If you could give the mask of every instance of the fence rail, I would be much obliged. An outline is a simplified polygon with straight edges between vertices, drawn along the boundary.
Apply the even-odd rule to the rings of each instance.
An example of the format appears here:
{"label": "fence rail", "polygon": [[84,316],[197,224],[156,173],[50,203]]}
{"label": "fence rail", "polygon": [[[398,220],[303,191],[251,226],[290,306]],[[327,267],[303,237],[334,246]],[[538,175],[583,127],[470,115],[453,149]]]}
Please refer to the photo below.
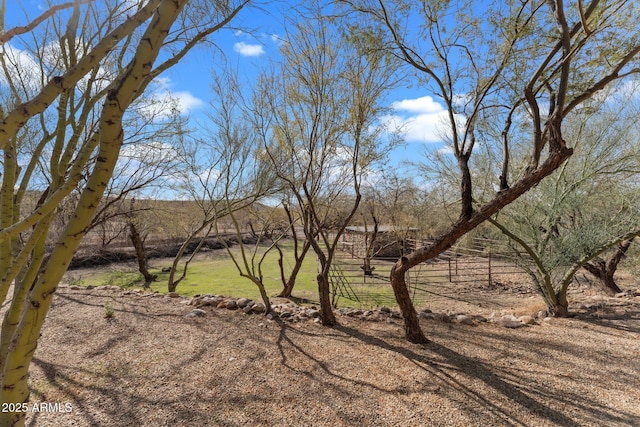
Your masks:
{"label": "fence rail", "polygon": [[[495,282],[518,276],[524,277],[525,271],[521,262],[502,241],[474,237],[470,246],[456,246],[442,253],[438,256],[409,270],[406,278],[415,304],[425,303],[430,296],[437,292],[437,288],[448,283],[475,283],[490,286]],[[354,255],[360,251],[352,244],[343,246],[343,251],[335,258],[331,276],[332,290],[336,302],[345,299],[352,303],[374,305],[395,304],[395,300],[390,283],[390,271],[397,258],[371,258],[369,261],[373,271],[369,275],[364,272],[364,257]],[[406,246],[412,251],[419,247],[427,245],[431,242],[426,239],[409,239]]]}

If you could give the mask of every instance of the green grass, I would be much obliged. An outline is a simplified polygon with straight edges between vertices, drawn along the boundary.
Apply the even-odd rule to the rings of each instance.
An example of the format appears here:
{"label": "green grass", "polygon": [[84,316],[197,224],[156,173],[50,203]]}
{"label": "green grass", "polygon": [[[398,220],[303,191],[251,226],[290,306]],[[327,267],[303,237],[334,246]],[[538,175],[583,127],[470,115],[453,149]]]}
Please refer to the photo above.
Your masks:
{"label": "green grass", "polygon": [[[257,300],[261,299],[258,287],[249,279],[241,276],[228,254],[223,249],[211,253],[204,259],[196,259],[189,264],[187,276],[178,285],[176,290],[180,295],[191,296],[199,294],[213,294],[237,297],[245,297]],[[356,307],[367,308],[379,306],[397,307],[387,278],[390,270],[390,264],[377,263],[375,272],[377,277],[370,277],[363,280],[359,266],[362,261],[355,259],[343,258],[341,262],[348,281],[353,283],[350,288],[341,290],[347,295],[339,296],[336,301],[339,307]],[[143,277],[132,264],[129,271],[97,271],[93,274],[71,281],[75,284],[83,286],[114,285],[129,289],[142,289],[144,284]],[[309,252],[298,275],[292,297],[317,303],[318,293],[316,280],[317,270],[316,256],[313,252]],[[262,265],[264,282],[267,293],[271,298],[282,291],[277,250],[268,253]],[[162,273],[162,268],[171,266],[171,260],[150,260],[150,273],[158,276],[158,280],[151,284],[151,291],[167,292],[169,273]],[[285,270],[288,274],[293,265],[293,250],[291,244],[283,246]],[[233,252],[239,261],[240,251],[238,247],[234,247]],[[358,295],[354,298],[349,298],[349,293]],[[181,270],[176,273],[176,278],[180,276]]]}
{"label": "green grass", "polygon": [[[192,296],[198,294],[218,294],[237,297],[245,297],[253,299],[259,299],[260,295],[257,287],[250,279],[242,277],[226,251],[218,251],[209,259],[200,259],[192,261],[188,266],[187,275],[178,285],[176,290],[180,295]],[[142,276],[133,266],[130,271],[106,272],[97,272],[80,280],[74,280],[75,284],[86,286],[114,285],[132,289],[142,289],[144,282]],[[293,296],[312,300],[317,299],[316,268],[315,256],[310,253],[298,275]],[[269,296],[274,296],[282,290],[277,251],[271,251],[262,264],[264,285]],[[170,266],[170,260],[162,263],[158,260],[150,260],[150,273],[158,276],[158,280],[151,284],[151,290],[166,293],[169,273],[163,273],[161,268]],[[292,248],[285,246],[285,270],[290,271],[293,263]],[[239,248],[232,249],[236,255],[240,254]],[[179,277],[182,270],[178,270],[175,277]]]}

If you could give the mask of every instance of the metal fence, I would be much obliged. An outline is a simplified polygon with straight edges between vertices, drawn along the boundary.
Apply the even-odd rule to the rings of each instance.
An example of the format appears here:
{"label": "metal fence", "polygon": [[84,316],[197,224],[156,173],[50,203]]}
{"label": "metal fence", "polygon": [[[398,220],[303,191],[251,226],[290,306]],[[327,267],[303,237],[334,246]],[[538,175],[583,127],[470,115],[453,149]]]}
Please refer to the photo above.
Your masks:
{"label": "metal fence", "polygon": [[[489,287],[503,281],[518,279],[526,281],[527,277],[519,261],[504,242],[483,238],[474,238],[470,245],[458,245],[442,253],[438,256],[409,270],[406,279],[415,304],[423,304],[437,294],[444,284],[470,284]],[[330,276],[334,304],[357,304],[364,306],[395,304],[395,299],[390,283],[390,271],[397,258],[371,258],[370,263],[373,270],[370,274],[365,274],[364,265],[364,258],[354,255],[356,251],[350,246],[345,248],[334,260]],[[406,242],[410,251],[429,244],[429,239],[413,239]]]}

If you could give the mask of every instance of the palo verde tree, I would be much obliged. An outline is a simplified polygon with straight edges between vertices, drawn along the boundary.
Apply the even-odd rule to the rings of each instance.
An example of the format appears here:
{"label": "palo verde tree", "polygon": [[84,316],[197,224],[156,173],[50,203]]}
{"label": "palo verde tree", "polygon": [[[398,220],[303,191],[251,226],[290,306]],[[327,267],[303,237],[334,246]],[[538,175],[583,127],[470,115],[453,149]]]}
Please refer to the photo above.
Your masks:
{"label": "palo verde tree", "polygon": [[[79,0],[50,7],[40,16],[14,28],[4,29],[4,16],[0,16],[1,27],[0,76],[1,97],[0,114],[0,149],[2,153],[2,180],[0,190],[0,302],[4,303],[13,284],[0,333],[0,401],[7,403],[29,403],[28,369],[57,286],[94,217],[117,162],[126,132],[125,125],[128,109],[145,91],[152,80],[180,60],[197,44],[230,22],[247,3],[216,2],[203,0],[155,0],[116,2],[91,2]],[[86,175],[87,179],[71,215],[49,253],[45,253],[45,243],[60,202],[72,192]],[[0,426],[23,425],[25,412],[2,412],[0,416]],[[26,194],[34,188],[38,191],[37,201],[28,212],[20,210]],[[98,120],[87,120],[94,115]]]}
{"label": "palo verde tree", "polygon": [[[270,164],[258,158],[257,145],[261,146],[259,135],[250,125],[252,118],[244,116],[241,89],[231,73],[224,73],[218,76],[212,76],[212,89],[213,97],[207,123],[202,126],[198,136],[186,139],[180,150],[180,157],[187,168],[181,179],[180,190],[197,208],[198,220],[194,222],[178,252],[174,258],[168,281],[168,291],[174,292],[178,284],[186,277],[189,264],[213,232],[220,238],[225,230],[220,227],[220,221],[234,212],[242,210],[270,195],[274,187]],[[234,236],[238,231],[232,217],[230,232]]]}
{"label": "palo verde tree", "polygon": [[[265,75],[255,101],[256,125],[262,130],[265,160],[272,162],[277,177],[292,197],[301,216],[304,234],[318,259],[318,272],[317,277],[322,323],[328,326],[337,322],[331,306],[329,274],[336,249],[345,228],[355,214],[361,199],[360,187],[363,176],[380,155],[380,126],[376,125],[377,120],[385,110],[381,104],[384,95],[393,83],[393,71],[383,53],[368,50],[362,39],[341,37],[334,23],[321,16],[316,8],[303,24],[294,25],[295,31],[288,34],[282,52],[283,61],[279,69],[271,75]],[[348,200],[346,212],[330,225],[336,206],[341,199]]]}
{"label": "palo verde tree", "polygon": [[[457,240],[526,192],[559,167],[571,156],[573,141],[567,141],[563,133],[563,120],[593,95],[613,82],[636,73],[636,59],[640,49],[640,34],[637,30],[637,2],[622,0],[567,3],[561,0],[476,2],[470,1],[427,1],[418,3],[401,0],[342,0],[346,16],[358,25],[366,38],[374,30],[382,29],[387,51],[401,59],[414,73],[416,86],[443,103],[447,110],[446,135],[456,162],[459,190],[459,217],[429,244],[398,260],[391,273],[391,284],[404,317],[406,338],[414,343],[427,341],[421,329],[405,281],[407,271],[449,249]],[[494,196],[474,205],[473,149],[481,143],[502,151],[502,172],[496,180]],[[515,158],[510,149],[513,139],[528,133],[527,158]],[[508,173],[510,164],[527,162],[521,174],[513,176]],[[497,139],[482,131],[488,128],[500,129]]]}
{"label": "palo verde tree", "polygon": [[[275,243],[271,242],[265,249],[263,245],[269,221],[263,222],[264,226],[259,228],[257,233],[253,225],[250,229],[255,239],[253,247],[245,243],[243,233],[247,230],[239,218],[240,211],[249,211],[250,206],[256,209],[260,199],[268,196],[276,190],[272,165],[260,158],[262,144],[258,133],[251,125],[252,121],[246,115],[252,110],[243,108],[242,95],[240,86],[230,73],[213,80],[213,91],[216,95],[209,118],[215,129],[210,139],[216,142],[216,152],[220,154],[223,167],[217,181],[223,184],[217,197],[219,203],[212,203],[216,212],[212,217],[216,236],[222,243],[241,277],[248,279],[257,286],[265,307],[265,315],[271,311],[270,301],[265,288],[265,282],[262,267],[267,255],[274,248]],[[238,248],[237,252],[232,250],[221,229],[221,222],[224,219],[231,223],[231,234],[235,236]]]}
{"label": "palo verde tree", "polygon": [[[568,316],[567,292],[576,273],[591,261],[603,264],[600,278],[604,289],[610,294],[620,291],[612,280],[618,263],[634,237],[640,233],[640,200],[637,189],[637,179],[640,173],[640,149],[636,143],[640,129],[637,125],[637,93],[630,84],[626,84],[587,103],[566,121],[565,134],[575,142],[575,154],[551,176],[489,220],[507,237],[546,304],[551,315]],[[611,249],[615,250],[608,263],[603,260],[599,262],[595,258]]]}

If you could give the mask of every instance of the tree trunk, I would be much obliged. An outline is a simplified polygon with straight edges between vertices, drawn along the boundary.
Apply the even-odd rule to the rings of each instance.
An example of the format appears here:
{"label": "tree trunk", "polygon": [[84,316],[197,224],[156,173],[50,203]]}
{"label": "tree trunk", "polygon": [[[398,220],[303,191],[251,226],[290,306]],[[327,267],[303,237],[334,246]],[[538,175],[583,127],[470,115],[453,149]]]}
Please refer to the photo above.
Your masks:
{"label": "tree trunk", "polygon": [[280,250],[280,257],[278,263],[280,268],[281,276],[283,284],[283,290],[277,296],[285,298],[290,298],[296,281],[297,276],[302,267],[305,257],[312,244],[307,241],[305,241],[301,252],[299,256],[295,253],[295,263],[291,272],[289,275],[288,279],[285,279],[284,268],[282,256],[282,252]]}
{"label": "tree trunk", "polygon": [[370,238],[368,237],[368,233],[365,222],[365,241],[368,238],[368,242],[366,242],[366,251],[362,266],[361,267],[364,271],[364,275],[368,276],[372,275],[375,268],[371,266],[371,258],[374,253],[374,245],[376,241],[379,228],[378,221],[376,217],[373,214],[372,216],[374,224],[374,228]]}
{"label": "tree trunk", "polygon": [[157,275],[153,275],[149,273],[147,264],[147,260],[146,251],[144,247],[144,243],[133,221],[130,221],[129,224],[130,236],[133,246],[135,250],[136,256],[138,263],[138,268],[140,272],[143,276],[145,280],[144,288],[149,288],[151,283],[157,279]]}
{"label": "tree trunk", "polygon": [[568,302],[567,298],[566,289],[564,289],[556,293],[555,300],[552,304],[548,305],[548,311],[551,316],[554,317],[564,318],[569,317]]}
{"label": "tree trunk", "polygon": [[317,279],[320,303],[320,313],[323,326],[334,326],[337,322],[331,305],[330,290],[330,285],[328,277],[328,269],[323,265],[322,272],[317,275]]}
{"label": "tree trunk", "polygon": [[469,219],[473,213],[473,203],[472,180],[468,164],[469,159],[469,155],[460,155],[458,158],[458,162],[461,173],[461,209],[460,218]]}
{"label": "tree trunk", "polygon": [[375,270],[375,267],[371,266],[371,258],[367,255],[363,260],[363,264],[360,268],[364,271],[364,275],[369,276],[373,275],[373,271]]}
{"label": "tree trunk", "polygon": [[622,290],[617,284],[614,278],[619,263],[624,257],[633,240],[634,239],[628,239],[620,243],[608,260],[597,258],[592,262],[588,263],[583,266],[587,271],[598,278],[602,289],[609,295],[612,296],[618,293],[622,292]]}
{"label": "tree trunk", "polygon": [[[425,336],[420,326],[418,318],[409,294],[405,279],[405,268],[400,268],[396,265],[392,268],[391,275],[391,283],[394,293],[397,302],[403,315],[405,330],[405,336],[408,341],[415,343],[428,343],[429,341]],[[403,256],[400,261],[402,265],[406,264],[407,259]]]}
{"label": "tree trunk", "polygon": [[568,305],[565,305],[557,304],[547,308],[547,310],[550,316],[554,317],[563,318],[569,317],[569,314]]}
{"label": "tree trunk", "polygon": [[418,249],[399,260],[391,270],[391,283],[404,318],[408,340],[418,342],[426,339],[419,327],[415,310],[410,299],[404,276],[407,271],[423,262],[433,258],[453,246],[458,239],[485,221],[501,209],[515,200],[553,172],[572,155],[573,149],[563,148],[552,152],[542,165],[529,171],[509,188],[497,193],[492,199],[476,210],[467,218],[461,217],[429,245]]}

